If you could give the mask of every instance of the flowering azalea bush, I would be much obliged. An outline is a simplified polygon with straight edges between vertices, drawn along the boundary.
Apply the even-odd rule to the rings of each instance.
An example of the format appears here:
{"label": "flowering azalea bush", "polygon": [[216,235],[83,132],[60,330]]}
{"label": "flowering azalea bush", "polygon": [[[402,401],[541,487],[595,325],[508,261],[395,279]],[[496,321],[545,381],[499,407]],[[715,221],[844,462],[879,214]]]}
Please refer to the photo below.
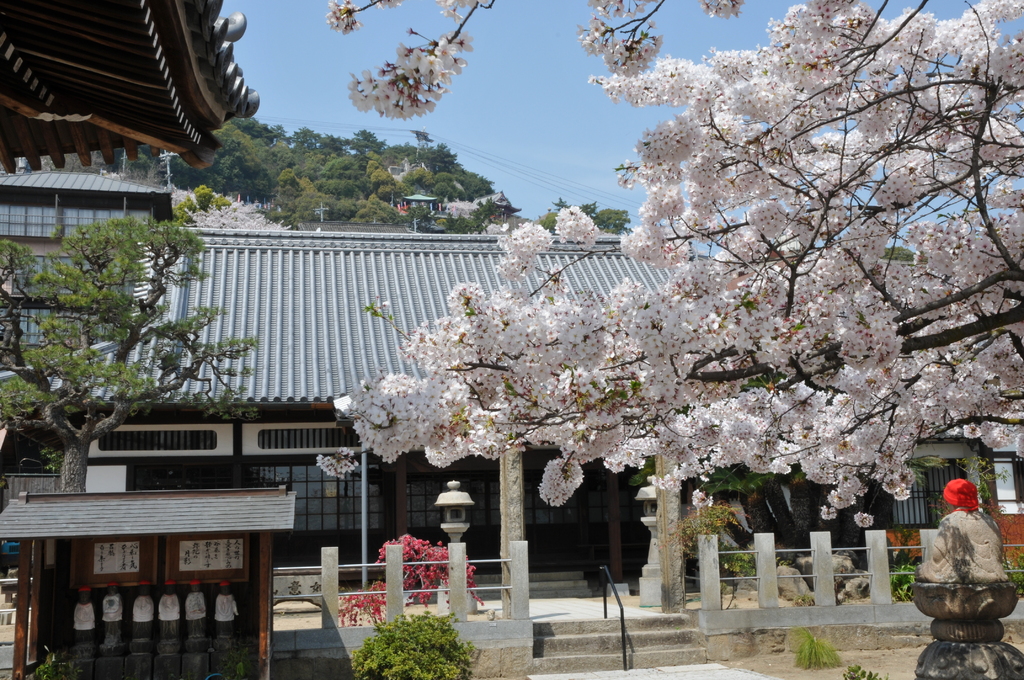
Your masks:
{"label": "flowering azalea bush", "polygon": [[[421,445],[439,466],[470,454],[495,458],[531,444],[557,446],[562,454],[546,468],[540,493],[553,504],[567,500],[582,479],[582,464],[599,458],[613,471],[661,454],[671,469],[653,483],[666,488],[740,462],[756,473],[786,474],[797,462],[810,481],[831,485],[824,516],[855,503],[871,477],[897,498],[907,498],[914,478],[906,463],[920,439],[936,436],[978,437],[994,449],[1021,442],[1024,353],[1024,148],[1024,34],[1002,31],[1024,13],[1024,4],[1008,0],[984,0],[942,20],[916,6],[890,18],[857,0],[827,0],[794,6],[770,26],[763,48],[712,53],[701,63],[658,57],[650,21],[662,2],[589,0],[597,21],[582,30],[584,46],[604,57],[611,74],[595,80],[614,101],[666,108],[666,120],[644,133],[635,160],[621,167],[621,183],[647,191],[639,225],[621,240],[621,252],[668,272],[668,281],[655,289],[625,280],[609,294],[567,290],[558,272],[542,272],[540,289],[520,284],[552,241],[551,234],[531,223],[498,237],[507,255],[501,270],[510,285],[488,296],[475,284],[458,285],[449,295],[448,314],[431,328],[409,329],[405,350],[423,376],[381,376],[354,396],[354,424],[363,442],[386,460]],[[578,245],[581,258],[600,248],[585,218],[571,211],[559,215],[558,237]],[[463,26],[472,11],[495,3],[441,2]],[[735,15],[737,2],[706,2],[713,14]],[[381,112],[401,116],[411,110],[393,97]],[[871,515],[859,513],[856,523],[869,527]]]}
{"label": "flowering azalea bush", "polygon": [[[440,543],[436,544],[406,534],[396,540],[386,542],[379,551],[378,565],[385,563],[387,545],[402,545],[403,575],[403,591],[430,590],[447,587],[449,550]],[[364,592],[372,592],[367,595],[340,595],[339,606],[339,625],[352,626],[374,624],[384,621],[386,613],[386,585],[384,581],[373,581]],[[419,592],[410,594],[413,600],[426,606],[434,592]],[[468,588],[476,588],[474,577],[476,567],[467,563],[466,574]],[[471,590],[471,596],[479,602],[484,601]],[[426,564],[432,562],[443,562],[443,564]]]}

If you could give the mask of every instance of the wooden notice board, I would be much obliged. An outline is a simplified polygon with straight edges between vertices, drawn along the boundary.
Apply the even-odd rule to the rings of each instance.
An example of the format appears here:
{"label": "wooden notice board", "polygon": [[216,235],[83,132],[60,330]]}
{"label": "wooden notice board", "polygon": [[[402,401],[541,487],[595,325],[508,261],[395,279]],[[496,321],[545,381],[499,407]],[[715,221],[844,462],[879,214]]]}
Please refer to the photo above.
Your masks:
{"label": "wooden notice board", "polygon": [[155,583],[157,576],[157,536],[114,536],[76,539],[72,540],[71,571],[71,587],[101,587],[115,582],[121,586],[134,586],[144,579]]}
{"label": "wooden notice board", "polygon": [[208,582],[225,580],[239,582],[249,581],[249,537],[247,533],[235,534],[193,534],[167,537],[165,571],[167,578],[179,581],[199,580]]}

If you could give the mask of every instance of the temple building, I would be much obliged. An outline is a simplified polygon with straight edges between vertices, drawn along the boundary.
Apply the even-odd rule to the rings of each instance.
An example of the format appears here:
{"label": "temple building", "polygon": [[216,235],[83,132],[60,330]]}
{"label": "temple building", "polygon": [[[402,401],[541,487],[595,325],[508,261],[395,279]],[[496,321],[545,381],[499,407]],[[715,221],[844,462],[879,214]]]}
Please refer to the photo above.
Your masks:
{"label": "temple building", "polygon": [[[169,308],[183,315],[196,306],[219,306],[224,312],[206,331],[209,343],[232,337],[257,337],[260,345],[243,363],[252,373],[235,384],[253,410],[253,419],[226,420],[173,404],[157,405],[91,446],[87,485],[89,491],[216,489],[286,485],[297,494],[294,532],[276,537],[277,563],[316,564],[321,546],[340,546],[342,562],[359,562],[360,516],[360,473],[341,480],[324,475],[315,463],[317,455],[332,453],[342,446],[360,449],[350,422],[339,420],[334,401],[358,390],[362,380],[380,371],[419,374],[419,369],[401,356],[399,332],[363,310],[374,300],[388,301],[399,327],[410,330],[445,315],[448,292],[457,283],[476,282],[489,292],[506,283],[496,273],[502,255],[495,236],[212,231],[202,233],[207,245],[201,264],[206,279],[170,293]],[[543,466],[555,452],[538,448],[523,456],[526,538],[531,541],[531,569],[583,569],[603,564],[640,568],[646,558],[650,534],[640,521],[642,507],[626,474],[610,475],[599,462],[586,467],[584,485],[563,507],[549,507],[537,493]],[[458,480],[475,500],[465,540],[475,558],[499,555],[499,467],[496,461],[468,458],[442,470],[428,465],[422,451],[413,451],[388,464],[370,453],[367,475],[370,557],[384,541],[406,533],[436,542],[445,539],[434,502],[449,480]],[[668,275],[611,251],[583,261],[565,271],[569,289],[607,292],[626,277],[653,288]],[[564,266],[579,254],[574,248],[557,244],[540,258],[545,269]],[[6,468],[17,467],[13,451],[24,438],[10,437],[4,452]],[[536,275],[522,285],[537,286]]]}

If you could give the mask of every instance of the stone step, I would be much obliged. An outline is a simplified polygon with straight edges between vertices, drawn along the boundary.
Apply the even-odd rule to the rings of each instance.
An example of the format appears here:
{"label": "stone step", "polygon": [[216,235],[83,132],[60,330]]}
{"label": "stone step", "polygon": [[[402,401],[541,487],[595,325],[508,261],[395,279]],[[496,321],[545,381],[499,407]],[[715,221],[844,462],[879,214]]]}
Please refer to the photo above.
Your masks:
{"label": "stone step", "polygon": [[[582,655],[533,658],[529,675],[593,672],[604,671],[622,671],[621,650],[614,654]],[[685,647],[687,648],[627,651],[627,662],[630,669],[666,667],[707,663],[706,651],[699,647]]]}
{"label": "stone step", "polygon": [[[538,622],[533,623],[534,637],[569,636],[608,633],[618,633],[620,629],[617,608],[609,607],[609,619],[590,619]],[[662,630],[666,631],[681,630],[695,630],[697,625],[696,612],[655,616],[648,616],[626,619],[627,633],[639,631]]]}
{"label": "stone step", "polygon": [[[616,632],[534,637],[534,658],[562,656],[613,654],[621,654],[621,633]],[[628,650],[676,649],[696,646],[704,639],[695,629],[668,630],[631,630],[627,623],[626,641]]]}
{"label": "stone step", "polygon": [[[535,583],[555,581],[573,581],[586,580],[583,571],[567,571],[565,572],[538,572],[529,574],[529,581],[531,584]],[[495,584],[500,584],[501,580],[501,574],[482,574],[475,576],[475,581],[480,585],[486,584],[490,585]]]}

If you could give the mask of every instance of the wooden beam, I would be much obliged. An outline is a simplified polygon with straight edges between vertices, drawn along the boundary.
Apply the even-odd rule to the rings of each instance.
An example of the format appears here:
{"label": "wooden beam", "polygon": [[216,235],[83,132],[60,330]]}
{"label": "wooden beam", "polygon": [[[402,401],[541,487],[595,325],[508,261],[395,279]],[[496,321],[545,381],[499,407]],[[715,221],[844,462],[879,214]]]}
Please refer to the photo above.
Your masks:
{"label": "wooden beam", "polygon": [[82,165],[87,167],[92,165],[91,155],[85,135],[83,127],[88,123],[76,122],[69,122],[68,127],[70,131],[76,152]]}
{"label": "wooden beam", "polygon": [[101,127],[93,126],[97,136],[102,156],[105,163],[111,165],[115,162],[114,153],[111,139],[107,130]]}
{"label": "wooden beam", "polygon": [[122,134],[122,140],[124,145],[124,149],[128,159],[135,162],[138,158],[138,145],[135,139]]}
{"label": "wooden beam", "polygon": [[151,156],[155,158],[160,156],[161,151],[160,147],[150,143],[149,148]]}
{"label": "wooden beam", "polygon": [[254,590],[258,594],[256,598],[259,609],[258,662],[258,680],[270,680],[271,648],[273,618],[272,614],[273,598],[272,553],[272,534],[268,532],[259,532],[259,582]]}
{"label": "wooden beam", "polygon": [[7,110],[0,105],[0,161],[7,173],[12,174],[16,173],[16,166],[11,146],[8,140],[6,130],[4,124],[7,119]]}
{"label": "wooden beam", "polygon": [[23,116],[15,114],[9,117],[21,142],[21,146],[22,156],[25,157],[30,167],[34,171],[41,171],[41,162],[38,145],[27,123],[27,119]]}
{"label": "wooden beam", "polygon": [[33,547],[33,541],[21,541],[19,548],[19,559],[18,582],[16,601],[15,630],[13,658],[12,680],[24,680],[26,675],[29,613],[30,598],[31,559]]}
{"label": "wooden beam", "polygon": [[58,137],[55,122],[37,121],[32,121],[37,128],[41,130],[44,139],[46,144],[48,154],[57,170],[65,168],[65,161],[63,148]]}
{"label": "wooden beam", "polygon": [[27,662],[32,663],[40,660],[38,655],[39,645],[40,610],[40,601],[41,591],[44,541],[36,540],[32,542],[32,566],[31,571],[32,577],[30,602],[30,612],[31,610],[27,656]]}

